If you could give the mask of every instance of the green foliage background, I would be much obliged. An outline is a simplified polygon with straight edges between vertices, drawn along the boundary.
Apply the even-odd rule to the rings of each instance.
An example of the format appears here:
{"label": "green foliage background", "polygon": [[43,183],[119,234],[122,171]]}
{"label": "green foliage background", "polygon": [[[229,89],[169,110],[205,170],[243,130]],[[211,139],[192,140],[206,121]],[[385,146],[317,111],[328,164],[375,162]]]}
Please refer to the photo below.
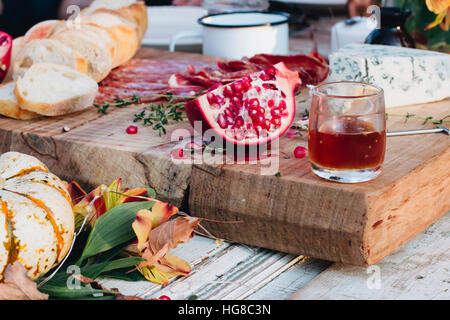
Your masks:
{"label": "green foliage background", "polygon": [[427,41],[426,45],[429,49],[450,52],[450,31],[444,31],[438,26],[430,30],[425,30],[425,27],[435,20],[436,16],[434,13],[429,11],[424,0],[395,0],[394,2],[396,6],[411,9],[412,14],[405,25],[409,33],[418,32],[426,37]]}

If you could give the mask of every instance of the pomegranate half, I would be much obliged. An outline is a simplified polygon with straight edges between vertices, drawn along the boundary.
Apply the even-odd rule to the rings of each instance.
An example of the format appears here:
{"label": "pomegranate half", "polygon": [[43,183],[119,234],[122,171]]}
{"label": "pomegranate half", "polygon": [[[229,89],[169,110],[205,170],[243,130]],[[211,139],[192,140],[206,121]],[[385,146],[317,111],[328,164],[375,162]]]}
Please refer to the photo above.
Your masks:
{"label": "pomegranate half", "polygon": [[191,125],[196,129],[195,122],[201,121],[202,133],[210,129],[227,141],[239,145],[256,145],[270,142],[283,134],[292,124],[295,114],[295,90],[301,83],[298,73],[289,69],[281,62],[262,71],[251,74],[229,84],[218,87],[184,105]]}

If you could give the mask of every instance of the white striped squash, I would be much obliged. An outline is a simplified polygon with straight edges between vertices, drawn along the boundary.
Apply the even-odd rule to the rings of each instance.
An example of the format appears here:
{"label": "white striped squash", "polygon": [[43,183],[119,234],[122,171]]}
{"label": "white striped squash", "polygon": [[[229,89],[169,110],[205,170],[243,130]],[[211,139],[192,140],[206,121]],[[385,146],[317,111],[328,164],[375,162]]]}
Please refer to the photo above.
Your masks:
{"label": "white striped squash", "polygon": [[16,152],[10,152],[0,155],[0,282],[3,278],[3,274],[8,264],[18,261],[26,268],[31,279],[36,279],[43,275],[60,262],[69,251],[74,233],[74,217],[69,193],[60,179],[49,171],[43,163],[34,157]]}

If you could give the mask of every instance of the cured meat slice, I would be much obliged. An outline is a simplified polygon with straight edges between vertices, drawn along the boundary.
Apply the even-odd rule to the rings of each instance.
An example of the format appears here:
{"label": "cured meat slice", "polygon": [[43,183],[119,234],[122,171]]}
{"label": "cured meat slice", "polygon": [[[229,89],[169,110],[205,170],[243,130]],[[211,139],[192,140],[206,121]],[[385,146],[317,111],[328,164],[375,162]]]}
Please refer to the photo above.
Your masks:
{"label": "cured meat slice", "polygon": [[111,102],[118,98],[123,99],[132,97],[135,95],[142,97],[141,102],[148,102],[160,100],[160,97],[146,97],[156,94],[166,94],[170,89],[174,94],[186,96],[192,95],[202,90],[202,86],[185,84],[182,88],[169,89],[169,79],[173,74],[180,73],[189,68],[208,69],[214,66],[214,63],[194,61],[174,60],[161,60],[133,59],[127,63],[113,70],[99,85],[99,93],[96,98],[96,103],[99,104],[106,101]]}
{"label": "cured meat slice", "polygon": [[298,72],[303,85],[320,83],[327,78],[329,70],[326,60],[317,53],[312,53],[309,55],[291,55],[283,56],[279,55],[259,54],[249,58],[245,58],[238,60],[227,61],[223,60],[217,62],[217,69],[208,68],[202,69],[195,69],[194,65],[189,66],[185,72],[174,74],[169,81],[169,87],[172,89],[180,89],[185,86],[198,86],[204,89],[209,89],[214,86],[226,84],[242,78],[247,75],[267,68],[280,62],[284,62],[286,66],[290,69]]}

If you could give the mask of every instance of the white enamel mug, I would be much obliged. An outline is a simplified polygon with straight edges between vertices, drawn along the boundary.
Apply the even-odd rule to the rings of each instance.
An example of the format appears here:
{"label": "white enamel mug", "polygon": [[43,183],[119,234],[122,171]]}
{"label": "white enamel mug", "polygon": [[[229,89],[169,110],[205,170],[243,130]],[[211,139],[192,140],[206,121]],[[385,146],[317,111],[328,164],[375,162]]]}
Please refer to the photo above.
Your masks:
{"label": "white enamel mug", "polygon": [[285,55],[289,53],[289,31],[288,26],[289,14],[280,12],[265,12],[251,11],[249,12],[232,12],[207,15],[198,20],[199,24],[203,26],[202,32],[194,32],[186,31],[173,36],[170,46],[170,50],[174,51],[176,43],[180,39],[188,37],[203,37],[203,55],[214,56],[231,59],[240,59],[245,56],[249,57],[260,53]]}

